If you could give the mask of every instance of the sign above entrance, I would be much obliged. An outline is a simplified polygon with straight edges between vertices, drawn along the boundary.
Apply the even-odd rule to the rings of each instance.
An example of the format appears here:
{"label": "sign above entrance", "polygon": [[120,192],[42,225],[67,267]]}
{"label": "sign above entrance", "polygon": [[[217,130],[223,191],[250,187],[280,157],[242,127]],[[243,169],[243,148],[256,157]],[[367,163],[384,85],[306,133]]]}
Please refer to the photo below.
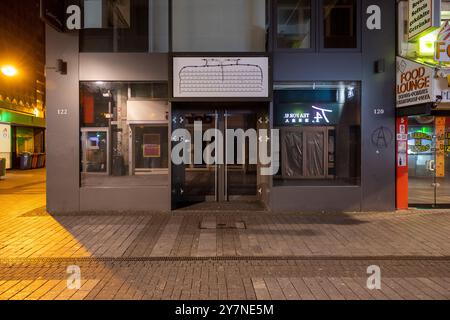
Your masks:
{"label": "sign above entrance", "polygon": [[196,97],[223,98],[221,97],[266,98],[269,96],[269,76],[268,69],[269,63],[267,57],[177,57],[173,59],[173,94],[174,98]]}
{"label": "sign above entrance", "polygon": [[397,102],[397,107],[402,107],[421,104],[425,103],[434,102],[435,98],[433,88],[435,83],[433,78],[434,70],[430,67],[399,57],[397,59],[397,86],[396,90]]}
{"label": "sign above entrance", "polygon": [[441,7],[441,0],[409,0],[408,27],[408,37],[410,41],[414,40],[420,36],[424,35],[440,27],[441,21],[441,17],[440,13]]}
{"label": "sign above entrance", "polygon": [[275,115],[275,124],[278,126],[287,126],[308,125],[325,126],[336,125],[339,121],[340,114],[344,104],[334,103],[324,104],[293,103],[295,104],[281,104],[277,106],[277,111]]}

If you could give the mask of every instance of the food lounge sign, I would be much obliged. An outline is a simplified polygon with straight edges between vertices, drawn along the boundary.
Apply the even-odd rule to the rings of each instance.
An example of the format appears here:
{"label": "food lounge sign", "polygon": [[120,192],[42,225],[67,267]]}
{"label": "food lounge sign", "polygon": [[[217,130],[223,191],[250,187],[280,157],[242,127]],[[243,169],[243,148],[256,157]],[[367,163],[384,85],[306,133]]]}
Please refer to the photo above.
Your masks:
{"label": "food lounge sign", "polygon": [[433,69],[424,65],[403,58],[397,57],[397,85],[396,89],[397,103],[397,107],[402,107],[432,102],[434,97],[433,90]]}

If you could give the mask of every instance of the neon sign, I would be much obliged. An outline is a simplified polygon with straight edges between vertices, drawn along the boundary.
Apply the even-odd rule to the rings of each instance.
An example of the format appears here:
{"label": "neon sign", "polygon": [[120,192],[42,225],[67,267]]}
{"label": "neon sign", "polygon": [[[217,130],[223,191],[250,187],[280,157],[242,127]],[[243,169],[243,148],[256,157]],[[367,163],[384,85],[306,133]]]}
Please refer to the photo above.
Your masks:
{"label": "neon sign", "polygon": [[292,104],[278,105],[277,110],[276,124],[280,126],[293,125],[335,125],[338,121],[341,108],[339,104],[332,104],[325,106],[308,105],[303,103],[299,104]]}

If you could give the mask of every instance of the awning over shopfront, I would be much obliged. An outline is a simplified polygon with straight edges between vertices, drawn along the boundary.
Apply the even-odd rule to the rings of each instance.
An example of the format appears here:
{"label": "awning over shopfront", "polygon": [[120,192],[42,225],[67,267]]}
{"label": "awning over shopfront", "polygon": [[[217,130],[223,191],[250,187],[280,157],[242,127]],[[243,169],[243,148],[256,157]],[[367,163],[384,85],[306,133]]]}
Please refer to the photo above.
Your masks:
{"label": "awning over shopfront", "polygon": [[45,120],[46,119],[37,117],[30,115],[24,114],[0,108],[0,123],[7,123],[15,125],[27,126],[32,127],[38,127],[45,128],[46,124],[45,125]]}

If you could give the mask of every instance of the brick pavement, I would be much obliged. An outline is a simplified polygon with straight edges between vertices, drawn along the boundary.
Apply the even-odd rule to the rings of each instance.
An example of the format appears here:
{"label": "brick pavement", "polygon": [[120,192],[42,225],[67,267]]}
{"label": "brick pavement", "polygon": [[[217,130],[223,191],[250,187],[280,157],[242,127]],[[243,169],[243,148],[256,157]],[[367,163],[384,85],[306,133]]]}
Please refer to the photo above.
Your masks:
{"label": "brick pavement", "polygon": [[[327,214],[275,214],[259,212],[218,212],[184,211],[172,213],[96,213],[80,215],[49,215],[45,210],[45,171],[8,172],[7,180],[0,182],[0,299],[441,299],[450,299],[450,210],[414,210],[402,212]],[[382,290],[371,291],[366,288],[367,268],[372,263],[382,268]],[[70,265],[80,266],[82,273],[82,285],[80,290],[68,290],[66,267]]]}

